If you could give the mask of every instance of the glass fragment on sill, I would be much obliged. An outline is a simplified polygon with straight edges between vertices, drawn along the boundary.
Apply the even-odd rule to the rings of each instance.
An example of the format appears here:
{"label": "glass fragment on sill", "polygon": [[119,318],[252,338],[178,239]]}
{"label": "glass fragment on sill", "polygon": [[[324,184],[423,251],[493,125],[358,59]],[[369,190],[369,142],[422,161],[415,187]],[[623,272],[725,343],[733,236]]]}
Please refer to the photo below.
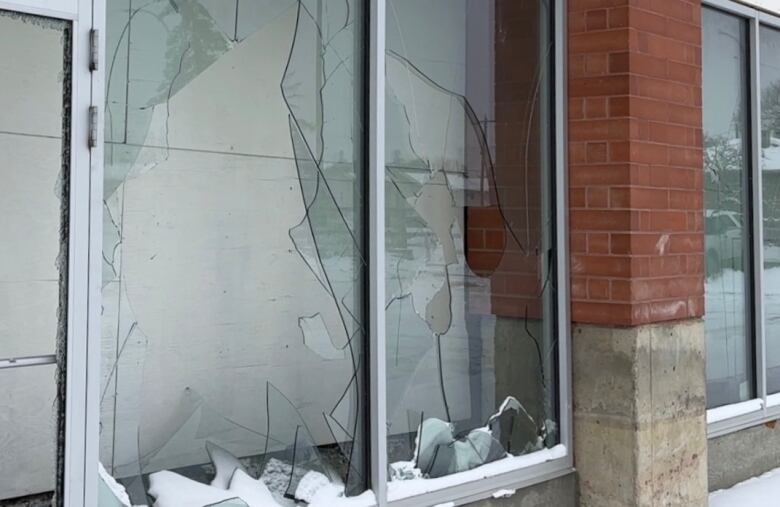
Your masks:
{"label": "glass fragment on sill", "polygon": [[300,499],[296,496],[299,484],[306,474],[313,471],[319,473],[326,478],[329,483],[339,475],[327,467],[316,446],[304,419],[288,398],[274,386],[270,382],[267,386],[268,421],[267,426],[268,430],[267,443],[263,455],[267,457],[271,456],[290,467],[273,467],[283,473],[283,477],[269,477],[268,471],[264,470],[263,474],[272,480],[275,484],[284,485],[284,489],[279,488],[275,492],[286,498]]}
{"label": "glass fragment on sill", "polygon": [[[456,434],[453,424],[434,418],[425,419],[418,428],[415,447],[412,461],[391,463],[390,468],[391,480],[408,480],[422,478],[436,478],[473,469],[487,463],[506,457],[510,448],[511,442],[508,437],[501,441],[502,430],[507,433],[506,428],[512,428],[520,418],[536,424],[520,402],[512,397],[508,397],[502,404],[498,411],[490,417],[484,426],[475,428],[460,436]],[[537,444],[522,451],[526,453],[544,448],[545,433],[543,429]]]}

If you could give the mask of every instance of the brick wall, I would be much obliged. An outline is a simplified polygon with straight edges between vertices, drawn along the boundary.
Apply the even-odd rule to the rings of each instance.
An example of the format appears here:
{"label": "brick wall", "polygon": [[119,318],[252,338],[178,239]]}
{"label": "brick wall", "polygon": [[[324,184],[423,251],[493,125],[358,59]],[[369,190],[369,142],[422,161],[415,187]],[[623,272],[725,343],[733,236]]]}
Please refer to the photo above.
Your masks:
{"label": "brick wall", "polygon": [[568,0],[568,47],[569,175],[572,321],[584,323],[630,325],[702,316],[703,312],[703,255],[700,2],[683,0]]}

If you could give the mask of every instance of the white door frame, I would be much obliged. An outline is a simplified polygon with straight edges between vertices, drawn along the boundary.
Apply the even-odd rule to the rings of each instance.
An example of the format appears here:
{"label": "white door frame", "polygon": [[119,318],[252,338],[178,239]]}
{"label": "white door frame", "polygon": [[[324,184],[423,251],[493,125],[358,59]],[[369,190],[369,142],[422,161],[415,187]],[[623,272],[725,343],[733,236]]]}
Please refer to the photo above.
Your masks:
{"label": "white door frame", "polygon": [[96,505],[97,485],[97,473],[87,457],[94,453],[97,460],[96,448],[89,445],[98,428],[91,429],[87,387],[89,383],[87,378],[88,338],[96,328],[91,327],[89,290],[93,262],[90,255],[90,211],[93,202],[90,182],[96,179],[102,184],[102,165],[98,163],[88,144],[89,110],[92,104],[93,88],[89,66],[90,56],[90,31],[92,27],[92,0],[0,0],[0,9],[10,11],[69,21],[71,25],[71,75],[70,164],[67,337],[65,421],[65,440],[57,443],[64,448],[64,490],[63,504],[68,507]]}

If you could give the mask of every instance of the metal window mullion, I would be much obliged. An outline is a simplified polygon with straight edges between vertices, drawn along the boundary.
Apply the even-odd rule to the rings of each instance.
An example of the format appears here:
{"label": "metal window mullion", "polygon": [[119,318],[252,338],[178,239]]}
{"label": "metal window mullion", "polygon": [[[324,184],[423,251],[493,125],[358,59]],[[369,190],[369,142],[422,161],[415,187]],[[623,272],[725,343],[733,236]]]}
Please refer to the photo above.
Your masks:
{"label": "metal window mullion", "polygon": [[765,410],[767,403],[766,368],[766,350],[764,324],[763,271],[763,213],[761,151],[761,117],[760,72],[759,19],[757,13],[749,21],[750,88],[750,130],[751,154],[750,166],[752,185],[752,199],[753,272],[754,324],[754,332],[757,392],[757,397],[762,399]]}
{"label": "metal window mullion", "polygon": [[569,314],[569,253],[567,154],[567,84],[566,80],[567,44],[567,0],[558,0],[555,4],[555,31],[554,35],[555,47],[554,76],[555,98],[555,186],[554,190],[556,217],[556,241],[558,284],[557,298],[559,377],[559,422],[561,441],[567,448],[567,461],[570,467],[573,463],[572,390],[572,373],[570,338],[571,334],[571,326]]}
{"label": "metal window mullion", "polygon": [[[89,150],[88,187],[84,200],[88,205],[87,277],[86,320],[86,345],[84,356],[86,367],[86,384],[84,420],[84,478],[83,492],[85,505],[98,505],[98,479],[100,423],[101,340],[102,262],[103,196],[104,173],[103,156],[103,106],[105,102],[104,85],[105,76],[104,65],[98,65],[96,71],[89,73],[89,78],[84,78],[85,93],[89,99],[89,104],[97,110],[95,147]],[[92,42],[93,30],[105,33],[106,0],[79,0],[81,12],[86,26],[84,30],[86,43]],[[84,61],[80,68],[88,72],[93,51],[91,43],[84,47]],[[105,37],[97,37],[97,62],[105,62]]]}
{"label": "metal window mullion", "polygon": [[88,128],[88,113],[90,102],[90,75],[87,61],[89,42],[91,0],[80,0],[76,3],[77,15],[72,27],[73,34],[72,55],[71,149],[69,230],[68,289],[67,374],[64,464],[65,468],[64,503],[65,507],[92,505],[84,495],[86,485],[90,480],[90,470],[85,467],[87,443],[90,436],[86,415],[89,409],[87,394],[89,373],[87,360],[88,340],[88,255],[90,236],[90,208],[89,204],[91,157],[87,144]]}
{"label": "metal window mullion", "polygon": [[387,502],[386,386],[385,333],[385,181],[384,175],[385,137],[385,26],[386,0],[370,0],[369,41],[369,102],[369,134],[368,138],[369,164],[369,295],[370,313],[369,317],[370,413],[370,460],[371,484],[379,507],[384,507]]}

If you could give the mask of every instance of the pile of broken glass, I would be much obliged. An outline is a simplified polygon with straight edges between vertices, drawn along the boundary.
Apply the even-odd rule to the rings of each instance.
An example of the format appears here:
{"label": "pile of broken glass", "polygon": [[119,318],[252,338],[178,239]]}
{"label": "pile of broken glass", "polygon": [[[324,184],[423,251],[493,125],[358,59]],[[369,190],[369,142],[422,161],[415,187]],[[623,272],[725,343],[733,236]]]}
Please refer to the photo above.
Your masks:
{"label": "pile of broken glass", "polygon": [[[153,507],[289,507],[303,505],[314,507],[359,507],[375,505],[373,494],[369,491],[357,496],[346,496],[345,487],[314,446],[295,449],[298,456],[293,455],[291,462],[273,457],[266,460],[259,475],[254,473],[249,462],[238,458],[222,447],[207,440],[205,445],[213,470],[213,477],[209,484],[197,481],[170,470],[157,471],[148,475],[148,495],[154,500]],[[510,456],[502,442],[501,426],[506,418],[530,417],[517,399],[508,396],[497,412],[489,418],[486,424],[456,436],[453,424],[436,418],[426,418],[417,429],[413,461],[401,461],[390,464],[389,475],[392,482],[434,478],[467,471]],[[133,507],[124,487],[109,474],[100,464],[99,507]],[[538,448],[543,447],[544,435],[539,434]]]}

